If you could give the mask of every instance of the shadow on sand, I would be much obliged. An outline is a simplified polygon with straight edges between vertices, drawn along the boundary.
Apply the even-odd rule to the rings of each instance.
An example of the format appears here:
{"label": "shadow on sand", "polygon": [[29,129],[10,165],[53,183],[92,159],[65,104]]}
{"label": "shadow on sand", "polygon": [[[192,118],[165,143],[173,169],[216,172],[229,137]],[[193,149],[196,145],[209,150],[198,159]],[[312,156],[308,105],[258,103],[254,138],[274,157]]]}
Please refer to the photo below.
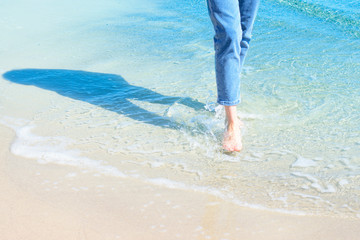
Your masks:
{"label": "shadow on sand", "polygon": [[131,85],[119,75],[74,70],[52,69],[20,69],[6,72],[3,77],[12,82],[25,85],[31,85],[56,92],[61,95],[93,104],[114,112],[121,114],[138,121],[166,128],[177,128],[181,126],[167,117],[161,116],[146,110],[132,103],[130,99],[152,103],[162,104],[170,106],[176,102],[192,108],[196,110],[204,109],[204,104],[189,98],[165,96],[148,89],[142,87]]}

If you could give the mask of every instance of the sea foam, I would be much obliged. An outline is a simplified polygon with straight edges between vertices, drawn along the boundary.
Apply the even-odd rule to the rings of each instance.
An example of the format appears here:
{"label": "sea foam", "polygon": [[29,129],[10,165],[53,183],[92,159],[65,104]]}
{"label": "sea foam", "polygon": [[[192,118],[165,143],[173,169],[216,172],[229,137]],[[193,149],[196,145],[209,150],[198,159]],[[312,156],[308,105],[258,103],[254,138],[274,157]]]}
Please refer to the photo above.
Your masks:
{"label": "sea foam", "polygon": [[317,164],[314,160],[305,158],[300,156],[299,156],[295,162],[290,166],[293,167],[312,167],[317,166]]}
{"label": "sea foam", "polygon": [[54,136],[48,137],[36,135],[32,131],[37,127],[29,121],[20,119],[4,118],[0,120],[0,123],[13,129],[16,133],[16,137],[10,148],[11,153],[15,155],[27,158],[36,159],[41,164],[45,164],[50,163],[54,164],[71,166],[93,171],[110,176],[122,177],[126,177],[126,175],[113,166],[105,165],[99,160],[91,159],[82,155],[81,151],[71,149],[70,146],[76,142],[72,139],[61,136]]}

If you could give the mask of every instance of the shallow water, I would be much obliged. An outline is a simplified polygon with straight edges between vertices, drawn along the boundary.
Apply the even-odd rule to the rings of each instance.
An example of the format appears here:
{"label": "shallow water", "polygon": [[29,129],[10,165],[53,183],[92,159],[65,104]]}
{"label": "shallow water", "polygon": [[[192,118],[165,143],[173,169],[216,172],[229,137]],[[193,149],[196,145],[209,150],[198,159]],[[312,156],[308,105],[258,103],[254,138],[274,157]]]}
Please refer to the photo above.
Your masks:
{"label": "shallow water", "polygon": [[[244,151],[235,155],[225,155],[219,150],[224,123],[224,114],[216,104],[212,38],[213,32],[204,1],[154,1],[136,0],[136,8],[120,0],[101,3],[77,1],[75,7],[70,0],[59,3],[36,1],[28,5],[34,10],[26,12],[10,1],[3,2],[0,12],[1,31],[6,34],[0,41],[2,79],[0,83],[0,123],[13,128],[18,135],[11,147],[12,153],[34,159],[34,164],[50,164],[67,165],[108,177],[121,177],[139,179],[146,183],[210,193],[244,206],[298,214],[335,215],[345,217],[360,217],[360,176],[360,41],[359,2],[280,0],[263,0],[255,26],[252,43],[242,77],[242,102],[239,106],[239,115],[244,121]],[[40,3],[43,9],[36,8]]]}

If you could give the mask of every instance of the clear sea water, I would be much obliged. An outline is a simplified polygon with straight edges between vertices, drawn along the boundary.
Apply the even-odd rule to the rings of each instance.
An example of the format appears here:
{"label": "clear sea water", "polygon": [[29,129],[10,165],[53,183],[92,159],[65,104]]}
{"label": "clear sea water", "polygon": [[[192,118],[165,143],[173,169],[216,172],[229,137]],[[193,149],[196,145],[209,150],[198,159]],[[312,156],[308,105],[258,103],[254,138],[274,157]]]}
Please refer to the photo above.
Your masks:
{"label": "clear sea water", "polygon": [[[213,194],[243,206],[297,214],[331,215],[360,218],[360,2],[339,0],[262,0],[242,78],[242,102],[239,106],[239,115],[244,121],[244,151],[235,155],[222,154],[220,146],[224,124],[224,114],[216,103],[216,90],[214,69],[213,32],[204,0],[136,0],[129,3],[123,0],[89,1],[46,2],[33,1],[42,5],[40,10],[29,3],[28,12],[7,0],[0,4],[1,32],[6,33],[0,42],[0,65],[2,76],[0,90],[0,122],[16,131],[17,137],[10,148],[13,154],[35,159],[34,164],[47,164],[68,165],[109,177],[123,177],[139,179],[147,183]],[[28,104],[32,106],[42,103],[30,114],[21,114]],[[35,92],[37,97],[25,98]]]}

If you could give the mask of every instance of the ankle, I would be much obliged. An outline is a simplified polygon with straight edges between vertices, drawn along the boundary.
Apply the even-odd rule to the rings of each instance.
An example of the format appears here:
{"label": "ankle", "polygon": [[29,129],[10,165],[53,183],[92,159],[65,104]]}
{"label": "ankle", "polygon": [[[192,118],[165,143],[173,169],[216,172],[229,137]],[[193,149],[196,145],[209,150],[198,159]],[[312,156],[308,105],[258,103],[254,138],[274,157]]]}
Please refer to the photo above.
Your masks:
{"label": "ankle", "polygon": [[227,122],[227,129],[230,130],[234,130],[240,128],[240,122],[239,120],[235,120],[233,121]]}

